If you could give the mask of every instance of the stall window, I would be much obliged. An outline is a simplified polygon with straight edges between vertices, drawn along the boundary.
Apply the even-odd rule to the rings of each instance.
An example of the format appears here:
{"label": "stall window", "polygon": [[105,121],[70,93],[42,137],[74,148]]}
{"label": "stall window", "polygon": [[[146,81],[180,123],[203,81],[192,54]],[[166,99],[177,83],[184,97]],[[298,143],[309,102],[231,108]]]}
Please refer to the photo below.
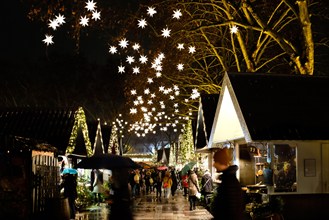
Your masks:
{"label": "stall window", "polygon": [[279,145],[274,145],[274,156],[273,160],[274,178],[274,191],[277,192],[296,192],[297,190],[296,171],[296,146],[293,146],[285,144],[281,144]]}

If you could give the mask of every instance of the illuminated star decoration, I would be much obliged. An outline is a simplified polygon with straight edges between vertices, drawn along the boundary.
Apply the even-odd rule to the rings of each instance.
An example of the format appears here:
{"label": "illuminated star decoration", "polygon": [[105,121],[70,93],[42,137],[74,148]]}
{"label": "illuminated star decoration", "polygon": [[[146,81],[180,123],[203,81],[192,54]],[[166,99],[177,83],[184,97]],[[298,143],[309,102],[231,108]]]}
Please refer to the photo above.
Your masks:
{"label": "illuminated star decoration", "polygon": [[89,18],[85,16],[81,16],[80,19],[79,25],[80,23],[83,27],[88,26]]}
{"label": "illuminated star decoration", "polygon": [[86,7],[88,11],[94,11],[96,7],[96,3],[94,2],[92,1],[94,0],[89,0],[86,4],[85,9]]}
{"label": "illuminated star decoration", "polygon": [[152,16],[157,13],[157,12],[154,7],[148,7],[147,13],[150,17],[154,17]]}
{"label": "illuminated star decoration", "polygon": [[141,19],[139,20],[138,21],[138,27],[142,28],[142,29],[146,27],[147,25],[147,23],[145,19]]}
{"label": "illuminated star decoration", "polygon": [[53,36],[49,35],[45,35],[45,39],[43,39],[43,41],[47,46],[54,43],[53,40]]}
{"label": "illuminated star decoration", "polygon": [[182,16],[181,10],[180,12],[180,9],[176,9],[178,10],[174,10],[173,18],[176,18],[177,20],[181,18],[180,17]]}
{"label": "illuminated star decoration", "polygon": [[[134,107],[130,108],[130,114],[134,114],[141,113],[144,117],[130,126],[132,130],[139,130],[139,135],[144,135],[141,133],[152,130],[156,126],[162,126],[160,122],[165,119],[170,120],[174,117],[178,116],[178,120],[174,123],[165,124],[166,130],[169,126],[176,127],[179,120],[188,120],[188,117],[182,117],[174,114],[181,114],[179,110],[179,105],[175,101],[178,95],[180,97],[180,90],[177,85],[167,88],[157,79],[162,77],[162,71],[168,61],[180,72],[184,71],[184,62],[175,63],[166,60],[165,54],[160,51],[158,54],[152,54],[152,52],[157,50],[146,51],[142,44],[138,43],[128,43],[135,41],[122,36],[118,43],[118,47],[114,46],[110,46],[109,53],[114,54],[118,53],[124,56],[125,66],[122,65],[118,66],[118,73],[129,73],[137,75],[143,73],[140,66],[143,65],[143,68],[150,68],[150,73],[154,72],[155,76],[147,76],[145,83],[153,86],[140,91],[136,89],[131,90],[131,102]],[[179,42],[176,47],[177,51],[184,53],[193,54],[196,52],[196,47],[192,45],[186,46],[184,42]],[[160,37],[171,39],[172,36],[170,26],[168,23],[161,31]],[[143,17],[137,20],[137,28],[143,32],[148,23]],[[190,97],[186,99],[186,103],[190,100],[196,100],[200,95],[197,89],[193,89]],[[182,14],[179,8],[178,10],[173,10],[172,18],[178,20],[181,18]],[[157,13],[154,7],[147,7],[147,16],[152,17]],[[166,101],[155,101],[154,98],[160,98]],[[167,108],[172,114],[167,114]],[[157,32],[156,27],[152,26],[152,28]],[[153,83],[158,80],[160,82]],[[148,53],[148,56],[143,55]],[[151,123],[152,121],[156,123]]]}

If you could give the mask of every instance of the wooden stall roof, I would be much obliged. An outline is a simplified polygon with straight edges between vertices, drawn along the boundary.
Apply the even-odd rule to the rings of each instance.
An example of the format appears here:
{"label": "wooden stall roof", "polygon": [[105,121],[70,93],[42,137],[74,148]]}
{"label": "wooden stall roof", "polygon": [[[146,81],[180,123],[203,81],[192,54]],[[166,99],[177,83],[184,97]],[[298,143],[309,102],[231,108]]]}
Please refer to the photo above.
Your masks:
{"label": "wooden stall roof", "polygon": [[212,127],[214,120],[214,118],[219,97],[219,94],[202,94],[200,98],[199,105],[199,109],[198,114],[197,121],[194,133],[194,139],[196,150],[200,149],[208,145],[208,142]]}
{"label": "wooden stall roof", "polygon": [[5,146],[7,144],[8,137],[16,136],[44,141],[46,143],[48,143],[57,148],[59,152],[64,153],[68,144],[69,140],[75,120],[75,113],[78,108],[57,109],[35,108],[25,107],[27,108],[4,108],[0,109],[0,148]]}
{"label": "wooden stall roof", "polygon": [[319,76],[287,75],[252,73],[230,73],[226,76],[230,80],[225,82],[231,92],[231,97],[234,92],[237,102],[247,126],[252,140],[329,140],[329,77]]}

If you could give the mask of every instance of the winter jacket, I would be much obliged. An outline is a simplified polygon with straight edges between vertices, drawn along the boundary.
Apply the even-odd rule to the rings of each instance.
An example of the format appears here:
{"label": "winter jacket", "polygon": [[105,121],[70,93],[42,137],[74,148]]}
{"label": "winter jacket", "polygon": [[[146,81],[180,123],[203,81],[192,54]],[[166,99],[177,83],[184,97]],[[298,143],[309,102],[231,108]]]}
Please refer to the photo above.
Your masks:
{"label": "winter jacket", "polygon": [[192,171],[188,178],[189,190],[189,196],[194,196],[200,191],[199,188],[198,178],[197,175],[193,172]]}
{"label": "winter jacket", "polygon": [[236,171],[238,170],[238,166],[232,165],[222,172],[220,185],[217,188],[217,193],[214,198],[214,201],[212,209],[212,213],[215,220],[239,220],[243,219],[243,215],[244,207],[243,197],[241,185],[236,176]]}
{"label": "winter jacket", "polygon": [[209,172],[206,172],[203,176],[201,180],[202,190],[201,188],[202,193],[212,193],[213,189],[213,183],[212,178]]}

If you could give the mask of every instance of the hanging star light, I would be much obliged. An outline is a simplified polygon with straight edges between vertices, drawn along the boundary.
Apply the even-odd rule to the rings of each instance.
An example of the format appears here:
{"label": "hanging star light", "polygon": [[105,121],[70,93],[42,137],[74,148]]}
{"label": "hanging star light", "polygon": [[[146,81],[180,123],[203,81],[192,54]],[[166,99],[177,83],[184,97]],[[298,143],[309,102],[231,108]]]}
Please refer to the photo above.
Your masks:
{"label": "hanging star light", "polygon": [[137,109],[135,108],[130,108],[130,114],[136,114],[137,113]]}
{"label": "hanging star light", "polygon": [[120,73],[124,73],[125,71],[125,67],[123,66],[118,66],[118,72]]}
{"label": "hanging star light", "polygon": [[181,11],[179,10],[181,9],[176,9],[178,10],[174,10],[173,14],[173,18],[176,18],[178,21],[182,15]]}
{"label": "hanging star light", "polygon": [[147,56],[143,55],[140,55],[140,56],[139,60],[141,64],[145,64],[148,60]]}
{"label": "hanging star light", "polygon": [[163,33],[161,35],[165,38],[171,37],[170,36],[170,32],[172,31],[167,28],[164,28],[164,30],[163,28],[161,32]]}
{"label": "hanging star light", "polygon": [[147,23],[145,19],[141,19],[139,20],[138,21],[138,27],[142,28],[142,29],[146,27],[147,25]]}
{"label": "hanging star light", "polygon": [[136,43],[131,47],[135,50],[139,50],[140,46],[138,43]]}
{"label": "hanging star light", "polygon": [[133,56],[127,56],[126,61],[130,64],[134,62],[135,62],[135,60]]}
{"label": "hanging star light", "polygon": [[63,15],[59,14],[56,16],[57,23],[60,25],[61,25],[65,23],[65,17]]}
{"label": "hanging star light", "polygon": [[93,11],[92,15],[92,19],[96,20],[94,21],[100,20],[100,12],[99,12],[95,10],[96,11]]}
{"label": "hanging star light", "polygon": [[157,12],[154,7],[149,7],[148,6],[147,13],[150,17],[154,17],[152,16],[157,13]]}
{"label": "hanging star light", "polygon": [[194,46],[190,46],[189,49],[189,53],[193,54],[194,53],[196,52],[196,48]]}
{"label": "hanging star light", "polygon": [[117,52],[117,47],[115,46],[110,46],[109,52],[112,54],[118,53]]}
{"label": "hanging star light", "polygon": [[150,84],[154,82],[153,79],[154,78],[147,78],[147,82]]}
{"label": "hanging star light", "polygon": [[135,90],[131,90],[131,95],[136,95],[137,93],[138,92],[134,89]]}
{"label": "hanging star light", "polygon": [[54,20],[49,20],[49,22],[48,27],[53,29],[54,30],[58,29],[56,28],[59,27],[59,24],[57,20],[58,19],[52,19]]}
{"label": "hanging star light", "polygon": [[238,27],[235,25],[233,25],[230,29],[230,33],[234,34],[238,32]]}
{"label": "hanging star light", "polygon": [[177,65],[177,69],[180,71],[182,71],[184,68],[184,64],[180,63]]}
{"label": "hanging star light", "polygon": [[54,43],[53,40],[53,36],[51,35],[45,35],[45,39],[43,39],[43,42],[48,46]]}
{"label": "hanging star light", "polygon": [[177,48],[177,49],[182,50],[184,49],[184,43],[178,43]]}
{"label": "hanging star light", "polygon": [[94,2],[92,1],[94,0],[88,0],[90,1],[86,2],[86,4],[85,8],[89,11],[94,11],[96,7],[96,3]]}
{"label": "hanging star light", "polygon": [[88,26],[89,18],[88,18],[85,16],[82,17],[81,15],[80,19],[80,23],[84,28],[84,26]]}
{"label": "hanging star light", "polygon": [[123,39],[119,41],[119,46],[122,48],[127,48],[128,44],[128,42],[126,38],[123,38]]}
{"label": "hanging star light", "polygon": [[136,66],[133,68],[133,73],[136,74],[138,74],[140,72],[140,68]]}

